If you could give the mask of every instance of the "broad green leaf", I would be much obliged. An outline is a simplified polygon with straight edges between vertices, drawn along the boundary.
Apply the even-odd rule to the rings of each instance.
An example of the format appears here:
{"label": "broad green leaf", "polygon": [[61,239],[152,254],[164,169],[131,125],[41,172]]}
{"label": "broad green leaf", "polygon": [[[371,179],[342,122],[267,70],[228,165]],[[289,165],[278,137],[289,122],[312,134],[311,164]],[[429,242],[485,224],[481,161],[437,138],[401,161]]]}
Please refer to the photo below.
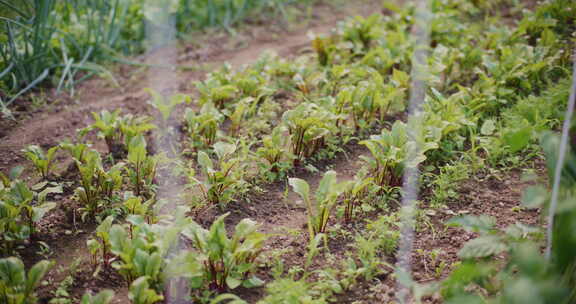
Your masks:
{"label": "broad green leaf", "polygon": [[484,135],[488,136],[489,135],[493,135],[495,130],[496,130],[496,122],[492,119],[487,119],[483,124],[481,128],[481,134]]}
{"label": "broad green leaf", "polygon": [[242,280],[233,277],[229,275],[226,279],[226,285],[227,285],[229,289],[234,289],[241,285],[242,284]]}
{"label": "broad green leaf", "polygon": [[198,154],[197,160],[201,167],[205,170],[209,171],[213,170],[213,165],[212,161],[207,154],[203,151],[199,151]]}
{"label": "broad green leaf", "polygon": [[525,148],[529,143],[531,139],[531,129],[529,126],[522,129],[514,131],[505,131],[503,135],[503,139],[506,144],[510,147],[510,152],[515,153]]}
{"label": "broad green leaf", "polygon": [[493,217],[485,215],[476,216],[472,215],[463,215],[465,216],[456,217],[452,218],[445,223],[449,226],[454,226],[461,227],[466,230],[470,232],[487,232],[494,228],[497,220]]}
{"label": "broad green leaf", "polygon": [[289,183],[293,190],[294,191],[299,194],[304,201],[307,202],[309,201],[309,195],[310,189],[308,184],[305,180],[298,178],[289,178]]}
{"label": "broad green leaf", "polygon": [[481,236],[466,243],[460,251],[459,250],[458,256],[463,259],[476,258],[482,258],[491,256],[496,255],[508,249],[508,246],[502,241],[500,237],[496,236]]}

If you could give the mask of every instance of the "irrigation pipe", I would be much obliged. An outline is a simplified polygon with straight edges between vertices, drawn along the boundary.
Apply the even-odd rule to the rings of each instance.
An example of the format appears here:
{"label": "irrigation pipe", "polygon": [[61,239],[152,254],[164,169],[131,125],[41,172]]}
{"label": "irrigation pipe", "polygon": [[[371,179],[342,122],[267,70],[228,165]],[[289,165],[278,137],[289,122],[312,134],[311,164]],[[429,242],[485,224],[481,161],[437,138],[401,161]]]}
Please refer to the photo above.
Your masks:
{"label": "irrigation pipe", "polygon": [[566,114],[564,119],[561,139],[557,164],[556,165],[554,175],[554,180],[548,217],[547,236],[547,244],[545,254],[546,261],[550,261],[551,256],[554,221],[555,213],[557,208],[561,175],[564,165],[568,141],[570,125],[571,125],[574,110],[576,95],[576,48],[574,51],[573,65],[572,86],[567,106]]}

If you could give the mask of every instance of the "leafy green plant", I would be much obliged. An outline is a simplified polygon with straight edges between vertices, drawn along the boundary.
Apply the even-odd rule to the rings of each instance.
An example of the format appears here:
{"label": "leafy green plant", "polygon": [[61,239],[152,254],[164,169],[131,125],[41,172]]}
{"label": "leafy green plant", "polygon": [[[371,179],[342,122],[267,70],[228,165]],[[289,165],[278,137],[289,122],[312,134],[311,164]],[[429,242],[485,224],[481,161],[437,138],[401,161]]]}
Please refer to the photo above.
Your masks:
{"label": "leafy green plant", "polygon": [[[152,224],[147,224],[141,216],[130,216],[128,219],[129,227],[116,224],[111,226],[109,231],[110,251],[120,259],[112,263],[112,267],[116,269],[124,278],[130,284],[134,282],[139,278],[145,276],[154,289],[158,290],[162,282],[162,270],[165,266],[165,256],[180,232],[181,228],[179,221],[175,225],[164,226]],[[144,284],[138,287],[143,288]]]}
{"label": "leafy green plant", "polygon": [[122,158],[125,154],[128,146],[133,138],[155,128],[153,124],[150,123],[150,118],[145,116],[135,117],[133,115],[129,114],[121,116],[121,109],[118,109],[113,112],[105,110],[100,113],[92,113],[95,122],[87,128],[81,130],[80,135],[83,135],[92,130],[98,130],[98,137],[103,138],[107,144],[109,152],[116,158]]}
{"label": "leafy green plant", "polygon": [[222,205],[228,203],[241,193],[247,187],[243,178],[244,174],[241,161],[238,157],[232,157],[237,149],[236,145],[222,142],[217,142],[213,147],[218,160],[216,166],[205,151],[199,151],[197,160],[202,169],[204,180],[198,179],[191,174],[190,177],[194,185],[199,186],[203,194],[204,200],[215,205]]}
{"label": "leafy green plant", "polygon": [[295,280],[291,278],[281,278],[266,285],[267,296],[258,302],[260,304],[295,304],[299,303],[316,304],[323,304],[328,303],[327,299],[322,295],[316,295],[313,289],[313,285],[302,279],[300,280]]}
{"label": "leafy green plant", "polygon": [[125,164],[119,163],[112,167],[107,171],[103,168],[101,158],[99,153],[95,151],[91,151],[86,156],[86,163],[77,162],[78,169],[80,173],[80,186],[74,192],[76,198],[83,206],[80,210],[84,212],[83,219],[86,215],[95,216],[113,201],[113,197],[114,191],[118,190],[122,185],[122,168]]}
{"label": "leafy green plant", "polygon": [[89,239],[87,242],[87,246],[91,254],[92,258],[92,265],[98,265],[99,256],[105,267],[111,266],[112,257],[110,245],[110,237],[109,233],[112,226],[114,220],[114,216],[108,216],[96,229],[95,233],[96,237],[95,239]]}
{"label": "leafy green plant", "polygon": [[19,259],[15,257],[10,257],[8,258],[0,259],[0,299],[2,303],[11,304],[31,304],[36,303],[37,299],[33,291],[40,285],[43,278],[54,263],[47,261],[41,261],[32,266],[28,272],[26,272],[23,262]]}
{"label": "leafy green plant", "polygon": [[[48,194],[62,193],[62,188],[59,186],[49,186],[41,191],[31,189],[23,182],[17,179],[19,173],[10,174],[14,180],[11,180],[4,176],[0,176],[2,180],[0,188],[0,227],[2,246],[6,251],[10,251],[14,242],[34,237],[36,224],[51,210],[56,207],[56,203],[47,201]],[[40,183],[43,187],[47,185],[46,183]]]}
{"label": "leafy green plant", "polygon": [[326,172],[321,180],[316,192],[316,196],[313,203],[310,197],[310,188],[308,184],[305,180],[297,178],[289,178],[289,183],[295,192],[299,194],[306,204],[308,221],[309,236],[312,240],[316,234],[323,233],[325,232],[330,218],[331,212],[340,194],[342,193],[344,185],[337,183],[336,172],[331,170]]}
{"label": "leafy green plant", "polygon": [[257,155],[266,160],[267,163],[259,162],[262,170],[269,180],[275,180],[283,177],[286,173],[286,171],[292,167],[291,159],[291,155],[286,152],[288,148],[288,138],[285,134],[287,131],[285,127],[281,126],[276,126],[270,134],[262,138],[262,147],[258,148],[256,152]]}
{"label": "leafy green plant", "polygon": [[256,266],[256,260],[263,249],[264,242],[267,236],[257,231],[258,227],[257,223],[249,219],[244,219],[237,224],[231,239],[227,235],[224,221],[228,213],[217,218],[208,230],[193,222],[182,232],[192,243],[195,249],[182,253],[171,262],[170,272],[187,278],[192,289],[207,288],[220,292],[242,286],[247,288],[261,286],[264,282],[252,274]]}
{"label": "leafy green plant", "polygon": [[128,153],[127,160],[128,166],[125,167],[129,178],[134,188],[135,194],[138,196],[150,197],[154,190],[153,182],[156,174],[156,170],[158,163],[158,158],[154,156],[148,155],[146,148],[146,140],[141,136],[137,136],[132,139],[128,148]]}
{"label": "leafy green plant", "polygon": [[184,115],[185,127],[191,138],[193,148],[209,147],[216,141],[219,125],[223,122],[224,117],[212,104],[208,103],[201,107],[200,113],[197,113],[191,109],[187,108]]}
{"label": "leafy green plant", "polygon": [[61,142],[59,145],[60,148],[68,152],[72,158],[75,162],[84,163],[86,160],[86,155],[90,149],[90,145],[86,143],[75,143],[77,144],[72,143],[68,140]]}
{"label": "leafy green plant", "polygon": [[381,27],[382,20],[380,15],[375,14],[366,18],[359,16],[351,19],[341,26],[342,36],[344,40],[352,42],[355,46],[354,51],[358,53],[368,50],[371,46],[374,40],[375,40],[382,36],[380,31],[382,30]]}
{"label": "leafy green plant", "polygon": [[282,121],[287,125],[290,136],[290,143],[292,148],[292,152],[294,156],[294,165],[298,165],[304,158],[312,155],[320,149],[324,144],[326,137],[333,133],[336,119],[333,114],[313,103],[303,103],[294,109],[286,111],[282,117]]}
{"label": "leafy green plant", "polygon": [[144,276],[137,279],[131,284],[129,292],[128,297],[132,302],[134,304],[153,304],[163,300],[165,298],[157,293],[154,289],[149,288],[148,277]]}
{"label": "leafy green plant", "polygon": [[352,221],[354,217],[354,209],[366,199],[369,195],[370,190],[370,186],[372,182],[372,178],[361,178],[346,184],[346,188],[343,192],[343,203],[345,207],[344,214],[344,220],[348,223]]}
{"label": "leafy green plant", "polygon": [[392,126],[391,130],[384,129],[380,135],[373,135],[367,140],[361,141],[360,144],[365,145],[371,152],[373,159],[366,159],[371,170],[374,181],[377,185],[383,187],[387,186],[396,187],[401,185],[401,179],[403,175],[404,168],[407,166],[416,166],[420,163],[426,160],[425,152],[431,149],[437,148],[437,144],[421,137],[416,140],[420,140],[420,148],[417,155],[408,163],[407,158],[408,144],[417,144],[408,140],[407,125],[400,121],[396,121]]}
{"label": "leafy green plant", "polygon": [[50,148],[44,153],[43,149],[36,145],[31,145],[23,150],[25,156],[28,160],[32,162],[37,171],[43,179],[48,179],[50,171],[53,167],[53,161],[56,153],[60,147],[56,146]]}
{"label": "leafy green plant", "polygon": [[80,304],[108,304],[112,302],[114,296],[114,292],[111,290],[103,290],[96,294],[97,295],[93,295],[90,293],[86,293],[82,298]]}
{"label": "leafy green plant", "polygon": [[156,91],[149,88],[145,88],[145,92],[147,92],[152,98],[148,103],[158,110],[160,113],[165,126],[176,106],[185,102],[190,102],[190,97],[182,94],[178,94],[171,96],[168,100]]}

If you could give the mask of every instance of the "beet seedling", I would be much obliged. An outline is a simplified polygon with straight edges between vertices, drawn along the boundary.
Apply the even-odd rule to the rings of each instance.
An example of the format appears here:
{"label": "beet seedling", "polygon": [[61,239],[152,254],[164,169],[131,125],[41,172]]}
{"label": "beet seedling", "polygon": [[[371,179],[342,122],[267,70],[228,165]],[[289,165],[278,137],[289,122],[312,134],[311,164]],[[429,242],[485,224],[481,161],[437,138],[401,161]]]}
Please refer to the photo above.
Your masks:
{"label": "beet seedling", "polygon": [[109,111],[105,110],[99,114],[93,112],[92,114],[95,121],[92,125],[85,128],[80,131],[80,136],[83,136],[91,130],[98,130],[98,137],[104,139],[108,147],[109,152],[113,155],[114,158],[119,159],[125,155],[129,144],[133,137],[144,134],[144,133],[157,127],[151,123],[150,124],[151,118],[145,116],[135,117],[130,114],[120,116],[122,109],[118,109],[111,113]]}
{"label": "beet seedling", "polygon": [[23,262],[19,259],[15,257],[10,257],[8,258],[0,259],[0,302],[8,304],[30,304],[37,303],[37,298],[34,292],[35,289],[40,286],[43,278],[54,263],[44,260],[37,263],[27,272]]}
{"label": "beet seedling", "polygon": [[292,152],[295,156],[294,163],[297,166],[304,158],[312,155],[321,148],[324,144],[326,137],[333,133],[336,119],[333,114],[313,103],[303,103],[296,108],[285,112],[282,117],[283,124],[287,125],[290,136],[290,140],[292,148]]}
{"label": "beet seedling", "polygon": [[193,222],[182,233],[192,242],[194,249],[183,253],[170,262],[169,273],[179,275],[188,278],[192,289],[196,289],[206,287],[221,292],[227,289],[234,289],[240,286],[248,288],[261,285],[265,283],[252,274],[256,266],[255,261],[263,249],[264,242],[268,237],[264,234],[257,232],[258,227],[257,223],[249,219],[244,219],[236,225],[231,239],[227,235],[224,220],[228,213],[219,217],[208,230]]}
{"label": "beet seedling", "polygon": [[185,126],[191,139],[193,148],[210,147],[215,141],[217,137],[219,126],[223,122],[224,117],[212,104],[208,103],[202,107],[199,113],[197,113],[191,109],[186,109],[184,114]]}
{"label": "beet seedling", "polygon": [[75,198],[84,206],[79,210],[84,211],[82,218],[84,219],[86,215],[94,216],[98,214],[102,208],[108,204],[111,200],[114,192],[120,188],[122,184],[122,168],[124,164],[120,163],[114,166],[107,171],[102,166],[101,158],[99,153],[95,151],[91,151],[86,156],[86,163],[76,162],[80,173],[80,187],[75,190]]}
{"label": "beet seedling", "polygon": [[135,194],[138,196],[150,197],[154,187],[153,182],[154,178],[155,178],[158,161],[157,157],[148,155],[146,149],[146,142],[142,136],[137,136],[132,139],[128,148],[128,155],[127,160],[128,164],[125,168],[128,174],[128,176],[134,188]]}
{"label": "beet seedling", "polygon": [[295,192],[299,194],[306,204],[308,221],[309,235],[312,240],[317,234],[326,232],[326,228],[331,214],[332,209],[346,185],[342,183],[338,184],[335,171],[330,170],[325,173],[316,191],[316,195],[314,203],[310,197],[310,188],[308,184],[305,180],[298,178],[290,178],[289,183]]}
{"label": "beet seedling", "polygon": [[53,162],[55,155],[59,148],[59,146],[55,146],[50,148],[44,153],[43,149],[36,145],[31,145],[24,149],[23,151],[27,159],[32,162],[36,170],[45,181],[48,177],[50,172],[53,166],[52,162]]}
{"label": "beet seedling", "polygon": [[236,145],[222,142],[214,143],[214,150],[218,159],[217,168],[210,158],[204,151],[199,151],[197,160],[202,169],[205,179],[201,181],[190,175],[190,178],[194,184],[199,186],[204,196],[204,200],[214,205],[222,205],[231,201],[244,187],[245,181],[242,179],[244,174],[240,159],[230,157],[235,153],[237,149]]}

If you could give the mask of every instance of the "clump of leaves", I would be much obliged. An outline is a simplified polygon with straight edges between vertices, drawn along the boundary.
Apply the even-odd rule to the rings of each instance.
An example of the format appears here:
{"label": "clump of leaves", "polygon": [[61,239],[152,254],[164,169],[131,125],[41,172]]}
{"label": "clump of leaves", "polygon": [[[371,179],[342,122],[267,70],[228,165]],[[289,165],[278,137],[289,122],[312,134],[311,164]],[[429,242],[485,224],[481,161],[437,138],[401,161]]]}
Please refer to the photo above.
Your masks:
{"label": "clump of leaves", "polygon": [[292,167],[291,158],[291,154],[287,153],[288,143],[288,138],[285,133],[287,132],[286,128],[282,126],[277,126],[272,130],[271,134],[267,135],[262,138],[262,144],[263,146],[257,149],[256,154],[268,163],[259,162],[261,168],[268,180],[275,180],[284,177],[287,171]]}
{"label": "clump of leaves", "polygon": [[152,285],[154,289],[159,290],[162,282],[162,270],[165,265],[164,257],[178,236],[181,230],[181,221],[179,218],[176,224],[167,226],[145,223],[144,218],[140,216],[129,216],[127,220],[129,225],[112,225],[109,230],[109,246],[111,252],[120,259],[112,263],[112,267],[116,269],[125,279],[129,283],[133,283],[137,279],[144,276],[148,276],[148,282]]}
{"label": "clump of leaves", "polygon": [[214,144],[214,149],[218,162],[215,164],[205,151],[199,151],[197,160],[202,169],[203,176],[202,180],[195,177],[192,172],[189,176],[194,185],[198,185],[203,193],[204,200],[212,204],[221,206],[231,201],[238,195],[246,189],[246,183],[243,179],[244,174],[241,159],[238,157],[233,157],[238,147],[234,144],[221,142]]}
{"label": "clump of leaves", "polygon": [[[59,186],[50,186],[46,187],[47,183],[42,183],[36,186],[31,189],[23,182],[17,179],[21,170],[13,170],[11,176],[12,180],[0,173],[0,238],[4,250],[10,251],[14,242],[27,239],[34,236],[36,224],[52,209],[56,207],[56,203],[47,201],[48,194],[62,193],[62,188]],[[40,191],[43,187],[45,189]]]}
{"label": "clump of leaves", "polygon": [[187,108],[184,115],[185,127],[190,137],[193,148],[210,147],[216,140],[219,127],[225,117],[210,103],[203,105],[199,113],[196,113],[194,110]]}
{"label": "clump of leaves", "polygon": [[27,272],[22,261],[15,257],[10,257],[8,258],[0,259],[0,299],[2,303],[11,304],[32,304],[37,303],[37,299],[35,295],[34,290],[40,285],[43,278],[54,263],[44,260],[37,263]]}
{"label": "clump of leaves", "polygon": [[114,292],[111,290],[103,290],[96,294],[97,295],[93,295],[90,293],[86,293],[82,298],[80,304],[108,304],[112,302],[114,296]]}
{"label": "clump of leaves", "polygon": [[219,217],[208,230],[193,222],[182,233],[192,242],[194,249],[183,253],[170,262],[169,272],[182,276],[188,279],[192,289],[203,289],[208,288],[215,291],[222,292],[228,289],[234,289],[240,286],[248,288],[260,286],[265,283],[252,274],[256,266],[256,259],[262,251],[267,235],[257,232],[258,227],[257,223],[249,219],[244,219],[237,224],[231,239],[227,235],[224,221],[228,213]]}
{"label": "clump of leaves", "polygon": [[75,197],[83,206],[80,210],[84,212],[82,218],[84,219],[86,215],[95,216],[105,207],[109,205],[113,200],[113,193],[122,186],[122,167],[125,165],[121,163],[115,165],[108,170],[103,168],[100,154],[96,151],[91,151],[86,156],[85,163],[76,162],[80,173],[80,186],[75,191]]}
{"label": "clump of leaves", "polygon": [[310,188],[308,184],[305,180],[297,178],[290,178],[289,183],[295,192],[299,194],[306,204],[308,221],[309,235],[312,240],[316,234],[325,232],[333,208],[339,196],[342,192],[345,185],[337,182],[335,171],[330,170],[325,173],[316,191],[316,196],[314,202],[310,197]]}
{"label": "clump of leaves", "polygon": [[143,196],[149,198],[151,197],[154,190],[154,186],[153,182],[155,177],[158,163],[158,157],[149,155],[146,148],[146,142],[143,136],[137,136],[132,139],[128,148],[127,165],[125,168],[128,174],[128,176],[134,188],[135,194],[138,196]]}
{"label": "clump of leaves", "polygon": [[114,220],[114,216],[109,216],[103,221],[102,221],[95,231],[96,237],[95,239],[89,239],[87,242],[87,246],[91,254],[92,258],[92,265],[98,265],[99,258],[105,267],[109,267],[112,261],[112,257],[110,245],[110,237],[109,233],[112,226]]}
{"label": "clump of leaves", "polygon": [[343,203],[345,207],[344,214],[344,220],[348,223],[352,221],[354,217],[354,212],[355,208],[363,202],[369,195],[370,190],[372,182],[372,178],[360,178],[346,184],[346,188],[343,192]]}
{"label": "clump of leaves", "polygon": [[137,279],[131,284],[129,293],[128,297],[132,302],[134,304],[153,304],[163,300],[164,298],[163,296],[158,294],[154,289],[150,288],[148,280],[150,279],[146,276],[144,276]]}
{"label": "clump of leaves", "polygon": [[[367,140],[359,142],[366,146],[370,151],[373,158],[363,158],[368,162],[374,182],[381,187],[396,187],[401,186],[404,168],[407,166],[416,166],[426,159],[425,153],[429,150],[437,148],[437,144],[427,139],[422,135],[416,139],[420,146],[418,150],[416,147],[408,147],[409,145],[413,146],[418,143],[408,140],[408,132],[407,125],[400,121],[396,121],[392,126],[391,130],[384,129],[380,135],[373,135]],[[409,149],[413,149],[418,152],[412,159],[408,160],[408,153]]]}
{"label": "clump of leaves", "polygon": [[303,103],[294,109],[287,111],[283,114],[282,121],[287,125],[290,136],[290,141],[293,155],[295,156],[294,163],[296,166],[306,157],[310,156],[323,147],[327,136],[333,133],[335,126],[336,116],[318,105],[311,103]]}
{"label": "clump of leaves", "polygon": [[56,153],[59,149],[59,146],[55,146],[50,148],[45,152],[42,148],[36,145],[31,145],[23,150],[25,156],[28,160],[32,162],[36,170],[44,180],[48,179],[50,171],[53,167],[53,161]]}
{"label": "clump of leaves", "polygon": [[97,130],[98,137],[103,138],[107,144],[109,152],[117,159],[123,158],[126,154],[128,146],[133,137],[144,134],[146,132],[155,128],[155,126],[150,122],[152,118],[145,116],[136,117],[130,114],[121,116],[121,109],[118,109],[112,113],[106,110],[105,110],[100,113],[92,113],[95,122],[91,125],[81,130],[80,135],[82,136],[92,130]]}

